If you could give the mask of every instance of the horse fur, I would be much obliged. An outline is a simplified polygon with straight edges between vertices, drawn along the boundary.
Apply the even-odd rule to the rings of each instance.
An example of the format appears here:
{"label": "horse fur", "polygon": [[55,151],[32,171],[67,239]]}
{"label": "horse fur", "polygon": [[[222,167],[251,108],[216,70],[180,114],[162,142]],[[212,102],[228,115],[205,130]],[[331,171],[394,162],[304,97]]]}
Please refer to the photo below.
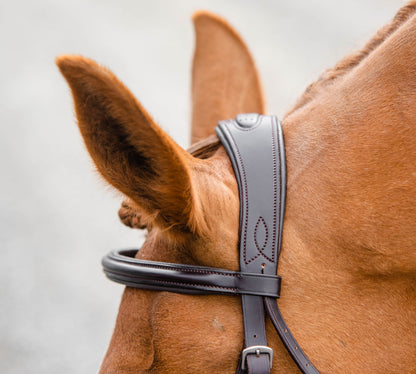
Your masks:
{"label": "horse fur", "polygon": [[[292,332],[308,356],[322,373],[416,373],[416,317],[415,303],[416,245],[416,127],[416,4],[414,0],[399,11],[392,23],[382,28],[362,50],[346,58],[311,85],[283,120],[287,162],[287,203],[279,272],[284,282],[279,305]],[[105,179],[129,198],[121,217],[132,226],[148,226],[149,234],[138,256],[144,259],[222,267],[238,270],[238,232],[239,212],[238,189],[229,160],[222,146],[214,140],[194,157],[187,153],[156,125],[141,105],[113,74],[90,60],[77,56],[63,56],[56,61],[72,90],[79,126],[90,154]],[[240,299],[224,296],[195,296],[125,288],[113,336],[99,373],[234,373],[242,347],[243,333]],[[197,39],[193,71],[193,140],[211,135],[217,120],[242,112],[263,111],[263,97],[254,63],[243,41],[224,20],[205,12],[194,16]],[[269,345],[275,351],[272,373],[299,373],[268,320],[266,327]],[[226,46],[227,58],[220,57]]]}

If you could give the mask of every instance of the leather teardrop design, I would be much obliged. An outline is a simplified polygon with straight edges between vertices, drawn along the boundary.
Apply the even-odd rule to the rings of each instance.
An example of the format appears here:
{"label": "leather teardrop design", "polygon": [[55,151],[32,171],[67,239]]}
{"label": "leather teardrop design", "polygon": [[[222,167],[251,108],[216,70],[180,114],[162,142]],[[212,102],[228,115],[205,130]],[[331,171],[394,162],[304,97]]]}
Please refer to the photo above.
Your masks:
{"label": "leather teardrop design", "polygon": [[259,253],[265,256],[263,252],[266,249],[268,241],[269,234],[267,225],[263,217],[259,217],[254,230],[254,241],[257,249]]}

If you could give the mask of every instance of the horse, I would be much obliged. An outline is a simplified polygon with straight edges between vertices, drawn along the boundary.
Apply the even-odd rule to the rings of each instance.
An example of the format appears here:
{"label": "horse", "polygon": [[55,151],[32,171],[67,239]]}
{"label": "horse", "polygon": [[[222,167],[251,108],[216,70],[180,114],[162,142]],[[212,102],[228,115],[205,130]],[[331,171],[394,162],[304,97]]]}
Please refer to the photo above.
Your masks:
{"label": "horse", "polygon": [[[346,57],[311,84],[282,120],[287,166],[287,200],[279,274],[282,278],[282,293],[279,306],[294,336],[321,373],[416,373],[416,290],[415,285],[416,263],[416,0],[400,9],[392,21],[378,31],[362,49]],[[136,258],[238,270],[239,197],[237,184],[229,158],[213,132],[218,120],[235,117],[237,113],[265,111],[259,76],[248,48],[236,31],[223,19],[206,11],[194,14],[196,41],[192,73],[192,146],[188,153],[156,124],[145,109],[111,71],[84,57],[66,55],[58,57],[57,65],[71,88],[79,127],[87,149],[103,178],[127,197],[119,212],[121,220],[130,227],[148,229],[147,238]],[[188,295],[125,287],[113,335],[99,373],[235,373],[244,340],[240,298],[221,295]],[[274,350],[272,373],[299,373],[285,348],[268,320],[266,326],[269,346]]]}

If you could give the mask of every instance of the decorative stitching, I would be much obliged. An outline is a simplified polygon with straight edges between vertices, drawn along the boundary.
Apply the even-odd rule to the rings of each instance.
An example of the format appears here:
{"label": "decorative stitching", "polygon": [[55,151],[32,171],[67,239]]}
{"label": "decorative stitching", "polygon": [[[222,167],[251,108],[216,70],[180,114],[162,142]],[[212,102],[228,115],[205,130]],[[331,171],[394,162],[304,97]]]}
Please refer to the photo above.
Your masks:
{"label": "decorative stitching", "polygon": [[[173,284],[182,286],[186,285],[194,287],[218,288],[221,289],[235,291],[233,292],[237,292],[240,290],[237,288],[222,286],[212,285],[202,284],[183,282],[168,281],[164,280],[152,279],[151,282],[153,283],[157,282],[160,283]],[[146,284],[145,282],[141,282],[138,284]]]}
{"label": "decorative stitching", "polygon": [[[264,249],[267,244],[268,238],[268,228],[266,223],[263,217],[260,216],[255,226],[254,233],[254,240],[256,247],[260,253],[263,249]],[[260,222],[263,223],[263,226],[265,230],[265,237],[264,242],[261,249],[260,248],[257,241],[257,230],[260,223]]]}
{"label": "decorative stitching", "polygon": [[[275,262],[269,258],[264,252],[264,251],[267,246],[268,238],[269,234],[268,233],[268,228],[266,223],[263,217],[260,216],[256,224],[253,235],[254,239],[255,245],[259,253],[265,258],[271,262]],[[259,246],[257,240],[257,230],[260,222],[262,222],[265,229],[265,240],[261,249]]]}
{"label": "decorative stitching", "polygon": [[[280,235],[282,222],[281,221],[283,217],[281,217],[281,212],[282,208],[281,203],[282,205],[282,194],[283,190],[282,183],[282,165],[280,165],[279,170],[279,192],[280,194],[278,212],[278,226],[279,230],[278,241],[276,251],[278,250],[277,259],[279,258],[281,245],[282,235]],[[280,143],[278,149],[279,162],[281,163],[281,150]],[[278,210],[274,209],[274,216],[276,217],[277,211]],[[275,197],[277,194],[277,189],[275,192]],[[277,219],[275,218],[274,218],[275,221]]]}
{"label": "decorative stitching", "polygon": [[[243,258],[246,265],[258,258],[261,255],[269,261],[274,263],[276,258],[276,248],[280,248],[280,237],[276,246],[276,236],[277,226],[281,227],[280,226],[280,213],[279,216],[279,223],[277,224],[277,209],[276,211],[277,203],[277,176],[276,141],[274,121],[272,117],[271,127],[272,133],[272,144],[273,166],[273,229],[272,250],[272,254],[271,258],[266,255],[263,250],[257,248],[259,253],[255,256],[248,260],[246,251],[247,235],[248,217],[249,213],[247,180],[245,168],[243,160],[232,133],[226,126],[224,128],[227,132],[231,141],[241,167],[242,177],[244,185],[243,196],[246,208],[245,211],[245,217],[243,221],[244,226],[243,237]],[[244,129],[237,127],[235,121],[231,121],[237,130],[246,131],[252,130],[257,127],[262,121],[260,120],[254,128]],[[279,174],[280,192],[281,190],[281,168],[279,168]],[[278,147],[279,159],[280,161],[280,147]],[[279,199],[279,213],[281,208],[281,203]]]}
{"label": "decorative stitching", "polygon": [[244,190],[242,194],[246,206],[245,213],[245,217],[243,221],[244,226],[243,243],[243,258],[246,265],[255,260],[260,255],[256,255],[256,256],[247,261],[246,252],[247,230],[249,210],[248,200],[247,185],[247,181],[245,167],[241,155],[237,146],[234,138],[230,130],[226,126],[224,128],[228,133],[230,139],[233,143],[233,147],[236,151],[236,153],[240,162],[244,185]]}
{"label": "decorative stitching", "polygon": [[[167,280],[151,279],[151,283],[147,283],[146,281],[142,282],[136,282],[130,279],[125,280],[120,278],[118,281],[124,283],[122,282],[130,283],[146,285],[151,285],[156,282],[161,283],[172,284],[182,286],[187,286],[194,287],[198,289],[209,288],[214,288],[226,290],[239,294],[246,295],[253,295],[251,294],[262,296],[266,295],[271,295],[271,294],[280,296],[280,293],[271,291],[271,292],[260,290],[253,291],[245,288],[232,287],[213,285],[194,283],[170,281]],[[123,277],[125,275],[122,273],[107,271],[107,273],[115,276],[119,275]]]}
{"label": "decorative stitching", "polygon": [[178,271],[183,272],[194,272],[202,274],[208,274],[221,275],[235,277],[239,278],[243,277],[240,274],[236,273],[231,273],[219,272],[189,268],[182,268],[170,266],[166,265],[167,266],[156,265],[138,262],[130,258],[128,259],[121,258],[117,258],[123,256],[117,255],[117,257],[113,257],[115,260],[124,263],[131,263],[140,266],[153,268],[158,269],[165,269]]}
{"label": "decorative stitching", "polygon": [[[272,124],[271,128],[272,132],[272,145],[273,167],[273,227],[272,250],[272,262],[275,263],[276,245],[276,217],[277,213],[276,209],[277,191],[276,170],[277,166],[276,155],[276,141],[275,134],[274,117],[272,117]],[[280,152],[280,147],[278,147],[278,148]],[[279,203],[279,209],[280,207],[280,201]]]}
{"label": "decorative stitching", "polygon": [[[242,272],[220,272],[204,270],[196,269],[192,268],[190,264],[188,268],[179,268],[171,266],[165,265],[167,266],[156,265],[134,261],[136,259],[123,255],[121,255],[116,252],[109,258],[112,260],[117,262],[134,264],[137,266],[156,268],[164,270],[171,270],[187,272],[194,272],[204,274],[210,274],[222,276],[227,276],[236,277],[240,279],[247,278],[258,278],[261,276],[259,274],[255,274]],[[262,274],[261,279],[267,278],[270,279],[276,279],[281,277],[276,275],[272,275]],[[124,274],[122,271],[118,272],[105,266],[104,271],[116,274]],[[131,272],[135,273],[136,269]]]}

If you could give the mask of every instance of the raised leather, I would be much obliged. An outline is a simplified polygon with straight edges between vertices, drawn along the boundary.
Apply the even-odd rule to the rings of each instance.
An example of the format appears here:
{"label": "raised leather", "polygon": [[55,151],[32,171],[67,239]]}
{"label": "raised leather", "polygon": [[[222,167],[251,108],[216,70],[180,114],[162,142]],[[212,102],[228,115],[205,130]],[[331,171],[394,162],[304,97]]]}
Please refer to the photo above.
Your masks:
{"label": "raised leather", "polygon": [[[280,152],[283,147],[283,138],[280,125],[277,117],[260,115],[252,113],[237,116],[237,120],[220,121],[216,131],[219,138],[231,160],[239,187],[240,203],[240,270],[255,273],[276,275],[278,258],[280,253],[282,224],[284,215],[285,183],[285,166],[284,153]],[[239,119],[244,125],[240,125]]]}
{"label": "raised leather", "polygon": [[[221,121],[215,131],[231,160],[238,184],[240,199],[240,221],[239,230],[240,272],[234,272],[223,269],[139,260],[134,258],[138,250],[112,251],[102,261],[105,274],[112,280],[132,287],[174,292],[198,294],[216,293],[232,295],[241,295],[245,339],[243,349],[248,347],[246,361],[243,366],[241,357],[237,365],[236,374],[269,374],[271,368],[266,336],[265,325],[266,314],[270,318],[283,343],[303,374],[319,374],[294,338],[285,322],[277,304],[280,293],[281,279],[276,275],[280,252],[285,204],[286,182],[285,156],[283,134],[280,122],[276,117],[251,113],[238,115],[235,120]],[[256,347],[263,347],[262,351],[256,351]]]}
{"label": "raised leather", "polygon": [[138,251],[137,249],[112,251],[102,259],[103,269],[107,277],[116,282],[132,287],[192,294],[209,294],[214,293],[238,295],[244,294],[251,295],[267,296],[277,298],[279,297],[281,280],[279,276],[261,276],[254,274],[200,266],[195,266],[142,260],[134,258]]}
{"label": "raised leather", "polygon": [[[238,115],[235,120],[220,121],[216,131],[231,160],[238,184],[240,201],[240,270],[261,274],[276,274],[280,253],[285,204],[286,182],[285,152],[283,134],[280,122],[275,116],[265,116],[254,113]],[[315,374],[319,373],[309,360],[296,341],[286,324],[277,305],[276,299],[242,295],[242,306],[245,335],[245,347],[256,345],[267,345],[265,329],[265,315],[264,306],[283,343],[302,372],[306,374]],[[247,356],[248,372],[252,374],[269,373],[266,354]],[[240,361],[236,373],[243,373]],[[258,233],[262,228],[264,233]]]}
{"label": "raised leather", "polygon": [[[276,275],[284,210],[285,168],[285,161],[281,150],[284,150],[281,127],[276,116],[265,116],[254,113],[238,115],[235,120],[220,121],[216,131],[219,138],[231,160],[238,184],[240,201],[240,270],[251,273]],[[247,295],[242,295],[242,306],[245,337],[245,347],[260,345],[268,346],[265,329],[265,314],[262,297]],[[247,356],[247,365],[249,374],[270,373],[269,358],[267,354],[260,354]]]}

